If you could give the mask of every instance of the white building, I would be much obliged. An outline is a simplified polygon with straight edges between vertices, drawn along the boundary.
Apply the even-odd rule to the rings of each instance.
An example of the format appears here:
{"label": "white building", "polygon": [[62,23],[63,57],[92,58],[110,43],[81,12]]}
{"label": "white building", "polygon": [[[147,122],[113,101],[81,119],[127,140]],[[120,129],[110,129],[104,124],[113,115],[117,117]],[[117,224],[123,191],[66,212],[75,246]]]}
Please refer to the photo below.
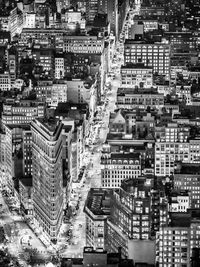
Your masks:
{"label": "white building", "polygon": [[107,216],[108,218],[110,212],[109,201],[111,191],[107,189],[93,188],[88,192],[88,197],[86,201],[84,210],[86,219],[86,245],[89,246],[93,246],[94,248],[98,248],[100,247],[105,249],[106,243],[106,232]]}
{"label": "white building", "polygon": [[138,42],[134,40],[128,40],[128,38],[125,42],[124,47],[124,60],[125,64],[130,63],[138,63],[142,62],[146,66],[151,66],[153,69],[153,73],[157,73],[161,75],[165,75],[166,80],[169,80],[170,74],[170,44],[162,43],[147,43],[144,41]]}
{"label": "white building", "polygon": [[3,91],[9,91],[11,88],[11,83],[10,74],[7,72],[2,73],[4,74],[0,74],[0,90]]}
{"label": "white building", "polygon": [[10,124],[27,124],[31,122],[35,117],[43,117],[44,115],[44,104],[43,102],[35,101],[23,100],[25,101],[19,101],[21,102],[16,101],[13,103],[7,103],[3,104],[2,123],[3,125]]}
{"label": "white building", "polygon": [[9,31],[11,34],[11,39],[18,31],[18,20],[17,7],[10,9],[5,11],[3,15],[0,15],[0,19],[1,29],[4,31]]}
{"label": "white building", "polygon": [[175,123],[168,123],[168,126],[159,127],[155,127],[156,144],[155,145],[155,176],[165,176],[173,174],[176,161],[187,162],[189,161],[190,149],[190,145],[188,141],[188,138],[190,134],[189,127],[180,126]]}
{"label": "white building", "polygon": [[67,90],[68,92],[67,84],[65,83],[62,84],[58,83],[57,85],[57,83],[52,85],[51,96],[51,100],[50,105],[52,106],[56,106],[59,104],[57,103],[67,102]]}
{"label": "white building", "polygon": [[64,13],[66,14],[62,14],[62,19],[64,22],[73,23],[80,23],[81,21],[81,12],[74,12],[73,10],[69,10]]}
{"label": "white building", "polygon": [[64,57],[55,57],[55,72],[54,76],[55,74],[55,79],[60,79],[64,78],[65,70],[64,61]]}
{"label": "white building", "polygon": [[190,205],[190,196],[188,192],[186,191],[181,191],[179,192],[172,192],[171,197],[170,195],[171,200],[169,206],[169,211],[172,212],[187,212],[187,209],[191,208]]}
{"label": "white building", "polygon": [[45,102],[51,106],[57,107],[56,106],[61,102],[67,102],[68,97],[67,94],[68,90],[68,86],[66,81],[61,81],[57,80],[54,84],[52,80],[50,81],[44,81],[40,83],[34,88],[36,91],[37,98]]}
{"label": "white building", "polygon": [[36,14],[34,13],[26,13],[25,16],[24,27],[27,28],[35,28]]}
{"label": "white building", "polygon": [[21,79],[16,79],[13,85],[13,88],[19,89],[21,92],[22,89],[23,84],[24,86],[24,81]]}
{"label": "white building", "polygon": [[176,93],[178,96],[180,100],[184,100],[186,104],[186,105],[190,105],[192,104],[191,89],[191,85],[187,85],[179,86],[176,85]]}
{"label": "white building", "polygon": [[129,66],[122,66],[121,69],[121,86],[124,87],[132,87],[136,86],[140,87],[149,88],[153,86],[153,69],[150,67],[146,67],[142,64],[138,64],[134,65],[133,64]]}
{"label": "white building", "polygon": [[64,51],[67,52],[77,53],[81,53],[92,54],[90,53],[97,54],[102,54],[104,47],[104,40],[103,38],[99,38],[96,36],[67,36],[67,34],[64,38]]}

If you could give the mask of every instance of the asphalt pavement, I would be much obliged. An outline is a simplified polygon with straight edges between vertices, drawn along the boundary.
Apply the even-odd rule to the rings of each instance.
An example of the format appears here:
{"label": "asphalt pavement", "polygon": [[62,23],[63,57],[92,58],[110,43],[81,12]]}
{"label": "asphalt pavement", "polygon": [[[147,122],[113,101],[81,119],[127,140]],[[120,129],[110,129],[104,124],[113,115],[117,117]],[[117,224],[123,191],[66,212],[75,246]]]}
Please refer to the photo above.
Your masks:
{"label": "asphalt pavement", "polygon": [[[121,57],[120,53],[116,53],[116,57],[118,61],[116,75],[114,79],[107,78],[106,84],[107,83],[111,82],[111,88],[106,91],[105,97],[106,103],[101,110],[99,116],[100,122],[98,126],[99,130],[98,132],[91,122],[90,132],[90,136],[91,140],[96,140],[96,144],[90,145],[86,155],[85,154],[86,164],[86,181],[81,189],[81,200],[79,203],[79,208],[78,212],[72,220],[71,223],[64,226],[62,231],[66,233],[70,230],[72,233],[70,241],[64,241],[61,237],[58,243],[58,250],[62,256],[67,257],[82,257],[83,249],[86,244],[85,229],[85,215],[83,211],[84,205],[88,192],[90,188],[101,187],[101,153],[102,145],[106,140],[107,134],[109,130],[109,123],[110,113],[116,109],[116,102],[117,88],[121,86],[120,68],[123,63],[123,57]],[[62,247],[64,242],[65,248]]]}

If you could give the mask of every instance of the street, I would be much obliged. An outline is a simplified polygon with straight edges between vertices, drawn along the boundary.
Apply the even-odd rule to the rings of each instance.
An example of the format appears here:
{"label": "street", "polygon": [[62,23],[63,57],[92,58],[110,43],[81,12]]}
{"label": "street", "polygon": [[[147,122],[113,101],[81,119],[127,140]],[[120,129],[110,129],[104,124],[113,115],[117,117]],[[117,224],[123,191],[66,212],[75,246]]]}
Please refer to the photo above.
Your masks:
{"label": "street", "polygon": [[[90,132],[89,149],[85,152],[86,170],[86,179],[81,190],[77,190],[81,197],[79,204],[79,209],[77,213],[71,221],[70,224],[63,226],[63,234],[58,243],[57,249],[60,251],[60,255],[66,257],[82,257],[83,248],[86,244],[85,229],[85,215],[83,211],[86,197],[90,188],[101,187],[101,154],[102,144],[106,141],[106,137],[109,130],[109,123],[110,113],[114,111],[116,107],[115,105],[117,93],[117,89],[121,86],[121,82],[120,69],[124,62],[123,49],[123,45],[125,37],[125,32],[120,35],[121,41],[117,42],[115,51],[114,55],[114,59],[111,64],[111,71],[108,75],[108,77],[105,84],[110,84],[110,89],[108,85],[105,90],[104,104],[101,108],[97,115],[100,120],[96,125],[99,129],[99,131],[94,130],[91,122]],[[66,232],[70,230],[72,232],[70,241],[64,241],[63,235],[66,235]],[[115,73],[115,74],[111,79],[110,75]],[[94,139],[96,144],[91,144]],[[125,21],[124,26],[127,25]]]}

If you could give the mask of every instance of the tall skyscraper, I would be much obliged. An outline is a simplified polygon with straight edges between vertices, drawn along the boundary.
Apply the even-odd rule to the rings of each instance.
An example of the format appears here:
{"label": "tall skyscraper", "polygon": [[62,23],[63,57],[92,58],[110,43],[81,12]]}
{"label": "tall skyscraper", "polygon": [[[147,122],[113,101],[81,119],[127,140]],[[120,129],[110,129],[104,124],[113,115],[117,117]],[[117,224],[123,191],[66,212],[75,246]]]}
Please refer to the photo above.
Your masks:
{"label": "tall skyscraper", "polygon": [[102,1],[98,1],[98,12],[103,12],[107,14],[108,16],[108,20],[110,24],[110,28],[115,34],[116,32],[117,26],[118,20],[117,22],[118,14],[118,1],[116,0],[100,0]]}
{"label": "tall skyscraper", "polygon": [[93,22],[95,16],[98,12],[98,0],[87,0],[86,3],[86,20],[91,23]]}
{"label": "tall skyscraper", "polygon": [[64,195],[63,194],[63,177],[62,154],[62,149],[63,145],[62,140],[62,134],[61,134],[63,126],[61,122],[57,120],[34,119],[31,124],[32,138],[32,154],[33,174],[32,172],[33,180],[33,201],[34,219],[36,224],[42,227],[44,232],[49,239],[53,241],[56,240],[61,224],[63,216]]}
{"label": "tall skyscraper", "polygon": [[96,0],[86,0],[86,18],[88,22],[92,23],[94,19],[95,15],[97,15],[97,13],[101,13],[102,12],[108,15],[108,22],[109,20],[111,30],[112,30],[115,34],[117,29],[118,7],[118,1],[116,0],[100,0],[102,1]]}

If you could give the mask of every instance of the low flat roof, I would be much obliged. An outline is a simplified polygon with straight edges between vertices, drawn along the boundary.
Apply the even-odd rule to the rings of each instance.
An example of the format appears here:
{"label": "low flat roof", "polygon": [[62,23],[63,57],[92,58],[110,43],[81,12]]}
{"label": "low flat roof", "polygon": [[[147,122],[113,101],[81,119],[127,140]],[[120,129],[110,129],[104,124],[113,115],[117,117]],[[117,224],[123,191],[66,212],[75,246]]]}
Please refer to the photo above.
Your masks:
{"label": "low flat roof", "polygon": [[180,171],[177,171],[176,174],[195,174],[193,175],[199,174],[200,176],[200,165],[199,163],[193,164],[182,163],[181,166],[181,167]]}
{"label": "low flat roof", "polygon": [[139,89],[134,88],[136,89],[122,88],[118,88],[117,92],[117,96],[124,96],[128,94],[131,95],[154,95],[161,96],[161,97],[165,95],[158,93],[156,89],[152,88],[148,89],[147,88]]}
{"label": "low flat roof", "polygon": [[29,187],[27,186],[31,187],[32,185],[32,177],[24,177],[19,180],[23,185]]}
{"label": "low flat roof", "polygon": [[95,215],[109,215],[110,213],[110,199],[112,190],[110,189],[105,189],[95,188],[91,188],[89,192],[87,198],[85,206],[86,207]]}
{"label": "low flat roof", "polygon": [[171,213],[170,216],[171,221],[170,226],[173,227],[190,227],[191,217],[192,216],[188,213]]}

